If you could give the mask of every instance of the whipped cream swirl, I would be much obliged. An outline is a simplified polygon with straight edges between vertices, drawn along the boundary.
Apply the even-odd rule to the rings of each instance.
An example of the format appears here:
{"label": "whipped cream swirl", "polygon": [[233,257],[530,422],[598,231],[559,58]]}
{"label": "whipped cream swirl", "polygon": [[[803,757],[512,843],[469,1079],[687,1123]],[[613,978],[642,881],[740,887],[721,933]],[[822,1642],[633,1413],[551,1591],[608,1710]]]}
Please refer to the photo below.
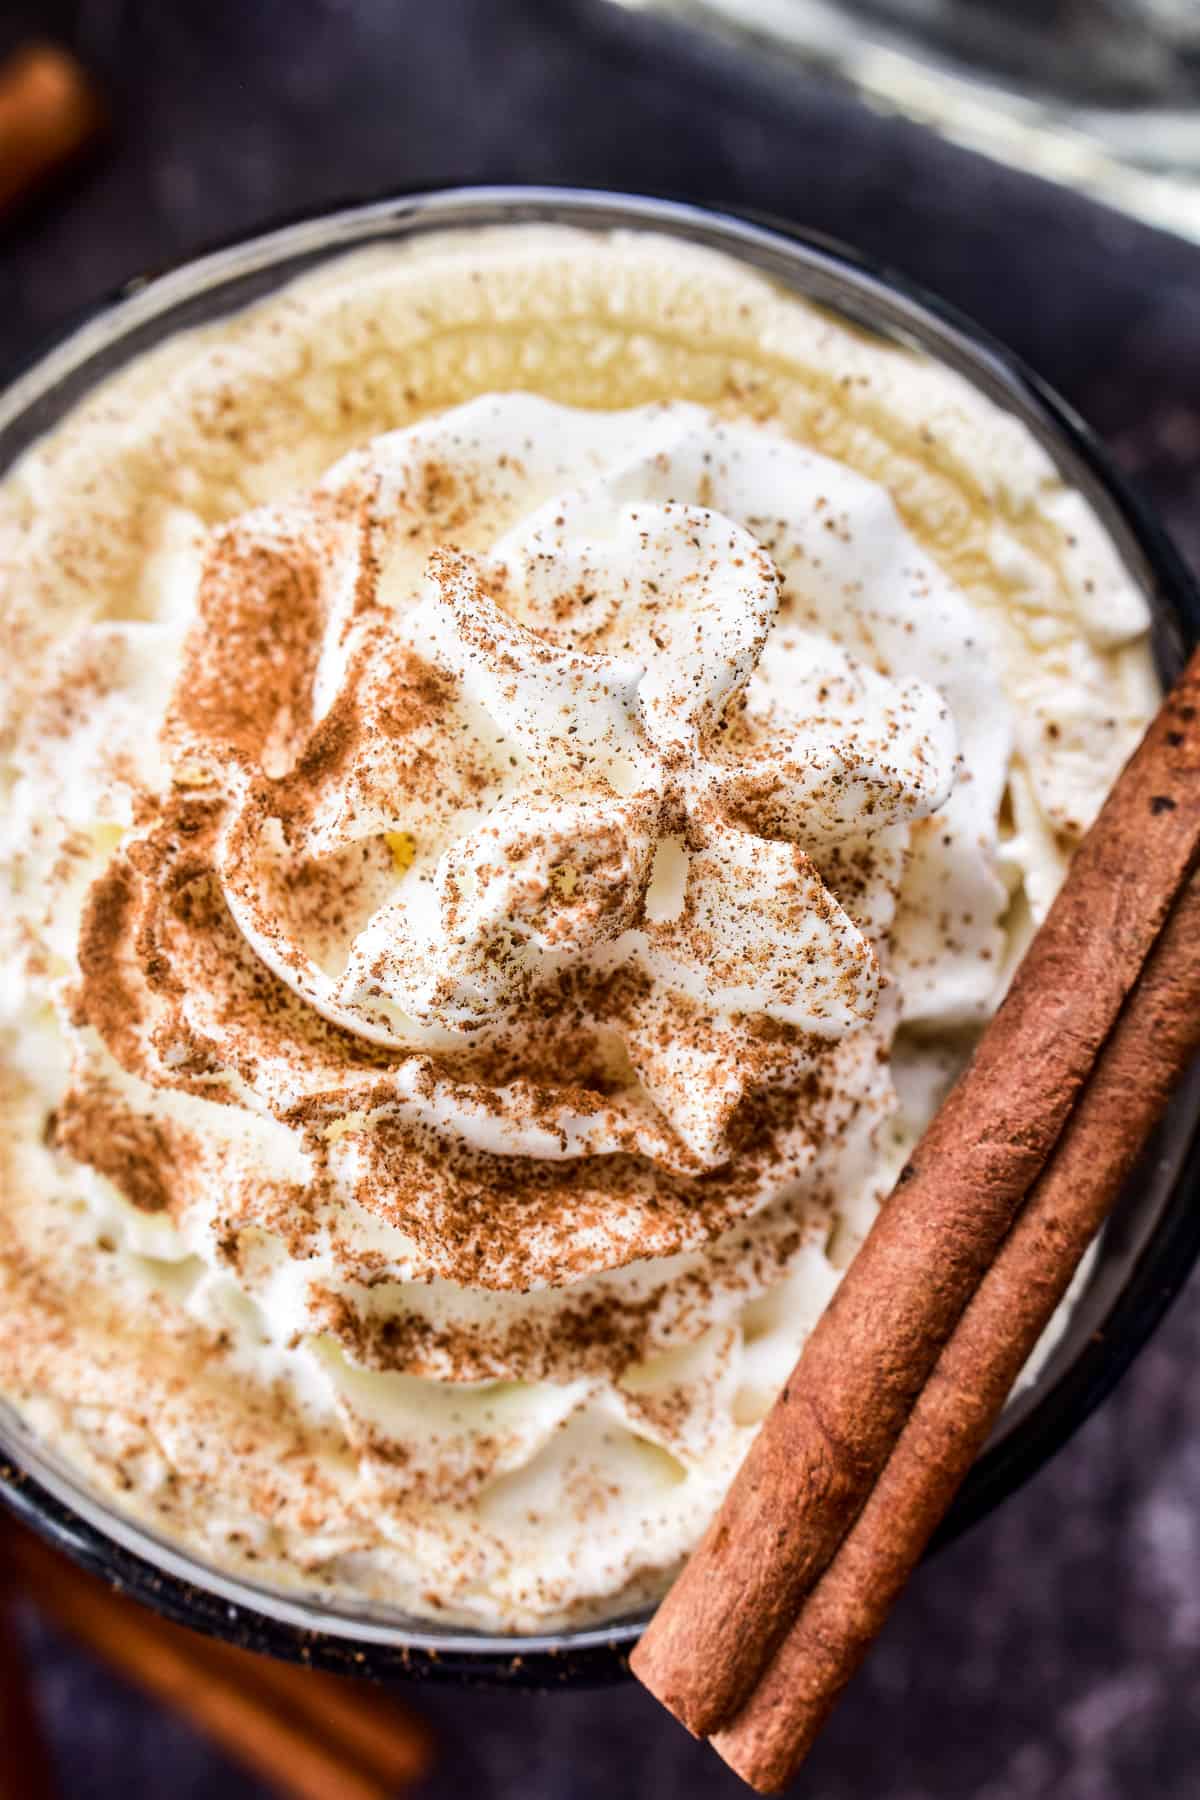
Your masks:
{"label": "whipped cream swirl", "polygon": [[[473,1210],[489,1157],[521,1158],[496,1185],[539,1190],[541,1231],[523,1256],[506,1213],[494,1242],[484,1221],[471,1232],[471,1279],[499,1287],[555,1278],[555,1240],[575,1273],[701,1242],[762,1201],[756,1181],[720,1171],[757,1135],[767,1172],[802,1080],[825,1071],[829,1097],[804,1120],[810,1137],[847,1104],[836,1061],[839,1042],[874,1018],[880,975],[874,944],[893,907],[909,827],[944,804],[954,781],[957,735],[943,696],[923,680],[891,680],[818,635],[787,634],[787,679],[756,700],[755,681],[779,611],[780,574],[766,550],[719,506],[774,484],[818,514],[829,471],[792,444],[683,405],[589,418],[525,395],[479,401],[346,458],[308,499],[243,518],[213,536],[166,726],[173,786],[168,804],[119,849],[84,913],[82,1013],[126,1071],[158,1091],[177,1089],[303,1126],[318,1178],[406,1228],[405,1187],[392,1170],[399,1132],[451,1206]],[[484,549],[418,545],[430,493],[493,481],[511,444],[569,446],[577,475]],[[556,1188],[545,1164],[622,1154],[637,1160],[643,1202],[595,1187],[590,1251],[576,1240],[578,1175]],[[426,1266],[460,1277],[459,1241],[424,1237]],[[677,1177],[674,1215],[664,1220],[656,1170]],[[691,1200],[687,1177],[713,1172],[703,1204]],[[917,563],[908,579],[944,587],[931,564]],[[547,472],[522,465],[518,481],[544,487]]]}

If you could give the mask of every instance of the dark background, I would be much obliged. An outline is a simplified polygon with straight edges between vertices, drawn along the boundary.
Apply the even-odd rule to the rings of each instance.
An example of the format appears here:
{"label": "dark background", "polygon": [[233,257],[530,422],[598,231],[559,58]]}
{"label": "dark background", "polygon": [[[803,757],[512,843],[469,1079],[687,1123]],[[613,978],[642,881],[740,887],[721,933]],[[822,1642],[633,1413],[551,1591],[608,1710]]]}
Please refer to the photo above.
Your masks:
{"label": "dark background", "polygon": [[[105,76],[119,125],[112,149],[85,175],[0,231],[0,357],[14,359],[123,279],[288,214],[341,199],[459,180],[584,181],[755,208],[837,235],[959,303],[1017,349],[1076,404],[1164,513],[1194,565],[1200,560],[1200,252],[869,112],[766,62],[748,63],[679,29],[590,0],[100,0],[56,6],[0,0],[0,51],[33,29],[66,37]],[[1191,1381],[1200,1356],[1200,1311],[1194,1282],[1113,1399],[1022,1494],[921,1573],[796,1789],[826,1800],[1190,1800],[1200,1793],[1200,1396]],[[633,1688],[539,1698],[423,1690],[415,1700],[442,1728],[443,1755],[420,1800],[721,1800],[745,1790]],[[170,1715],[148,1705],[30,1616],[29,1637],[66,1794],[84,1800],[133,1795],[258,1800],[263,1793]]]}

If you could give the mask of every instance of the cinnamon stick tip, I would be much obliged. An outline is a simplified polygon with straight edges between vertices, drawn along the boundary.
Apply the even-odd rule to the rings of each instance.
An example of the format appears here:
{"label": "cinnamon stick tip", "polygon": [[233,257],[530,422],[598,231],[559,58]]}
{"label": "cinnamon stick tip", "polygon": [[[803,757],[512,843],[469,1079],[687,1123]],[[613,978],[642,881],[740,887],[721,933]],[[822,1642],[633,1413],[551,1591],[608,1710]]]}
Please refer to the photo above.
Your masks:
{"label": "cinnamon stick tip", "polygon": [[682,1662],[674,1646],[659,1646],[660,1622],[663,1616],[661,1608],[630,1657],[629,1668],[642,1686],[694,1737],[701,1741],[721,1721],[708,1716],[702,1696],[698,1699],[696,1682],[685,1671],[691,1668],[690,1662]]}
{"label": "cinnamon stick tip", "polygon": [[709,1739],[710,1746],[739,1778],[758,1793],[772,1795],[784,1792],[799,1768],[802,1757],[781,1757],[757,1743],[745,1744],[736,1729],[717,1733]]}

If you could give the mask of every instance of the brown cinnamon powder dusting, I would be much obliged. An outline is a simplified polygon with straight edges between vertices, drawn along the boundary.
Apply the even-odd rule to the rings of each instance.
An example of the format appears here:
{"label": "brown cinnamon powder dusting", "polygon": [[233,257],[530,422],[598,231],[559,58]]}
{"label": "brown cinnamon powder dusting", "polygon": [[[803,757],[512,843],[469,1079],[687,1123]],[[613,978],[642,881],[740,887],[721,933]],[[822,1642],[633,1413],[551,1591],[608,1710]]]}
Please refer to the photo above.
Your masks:
{"label": "brown cinnamon powder dusting", "polygon": [[53,1148],[61,1150],[101,1172],[139,1210],[146,1213],[170,1212],[178,1194],[180,1169],[197,1153],[193,1136],[154,1117],[134,1112],[125,1098],[99,1084],[91,1089],[70,1088],[57,1110],[48,1140]]}

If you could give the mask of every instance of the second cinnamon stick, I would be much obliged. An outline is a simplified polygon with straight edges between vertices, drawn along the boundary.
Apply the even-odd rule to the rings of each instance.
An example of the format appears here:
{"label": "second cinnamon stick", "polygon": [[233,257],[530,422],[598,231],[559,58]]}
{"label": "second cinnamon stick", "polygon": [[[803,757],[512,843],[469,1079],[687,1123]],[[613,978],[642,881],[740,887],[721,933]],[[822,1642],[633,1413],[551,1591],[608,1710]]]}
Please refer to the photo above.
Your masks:
{"label": "second cinnamon stick", "polygon": [[37,1713],[30,1671],[14,1615],[13,1594],[3,1545],[0,1541],[0,1800],[52,1800],[56,1792],[46,1743]]}
{"label": "second cinnamon stick", "polygon": [[406,1790],[426,1773],[432,1760],[432,1737],[425,1723],[395,1702],[347,1679],[281,1663],[213,1641],[156,1616],[51,1550],[25,1530],[0,1520],[0,1532],[14,1571],[37,1603],[106,1661],[161,1700],[175,1705],[240,1761],[291,1800],[386,1800]]}
{"label": "second cinnamon stick", "polygon": [[0,216],[8,212],[84,151],[103,131],[106,121],[104,105],[82,66],[66,51],[50,44],[33,44],[11,55],[0,68]]}

